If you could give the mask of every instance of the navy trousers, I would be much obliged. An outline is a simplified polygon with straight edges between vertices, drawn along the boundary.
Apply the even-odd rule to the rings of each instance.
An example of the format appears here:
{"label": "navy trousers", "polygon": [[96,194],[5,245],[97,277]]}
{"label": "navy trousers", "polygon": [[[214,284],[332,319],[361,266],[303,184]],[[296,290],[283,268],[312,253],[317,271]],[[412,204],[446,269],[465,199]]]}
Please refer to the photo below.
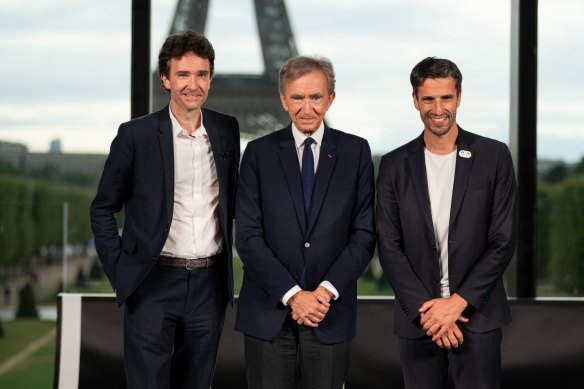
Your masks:
{"label": "navy trousers", "polygon": [[124,312],[124,359],[128,389],[209,389],[213,378],[219,342],[224,320],[227,298],[224,285],[219,278],[220,272],[217,267],[193,270],[164,267],[157,264],[146,278],[126,302]]}
{"label": "navy trousers", "polygon": [[248,385],[248,389],[342,389],[349,370],[351,346],[351,341],[333,344],[325,344],[320,341],[312,329],[303,325],[299,325],[288,317],[276,337],[268,342],[264,340],[245,335],[244,344]]}

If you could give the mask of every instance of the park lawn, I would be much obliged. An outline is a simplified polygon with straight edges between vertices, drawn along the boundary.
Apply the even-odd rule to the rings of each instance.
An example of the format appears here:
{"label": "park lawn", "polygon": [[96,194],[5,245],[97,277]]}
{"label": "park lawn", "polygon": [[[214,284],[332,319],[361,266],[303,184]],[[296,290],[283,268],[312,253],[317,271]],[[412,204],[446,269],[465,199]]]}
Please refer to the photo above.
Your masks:
{"label": "park lawn", "polygon": [[0,388],[21,389],[52,388],[53,384],[55,352],[55,341],[51,341],[50,343],[42,347],[36,351],[21,363],[3,375],[0,375]]}
{"label": "park lawn", "polygon": [[[0,338],[0,364],[7,360],[8,358],[24,349],[30,343],[45,334],[56,326],[55,321],[46,321],[35,319],[18,319],[14,320],[6,321],[1,322],[5,332],[4,337]],[[9,386],[4,386],[0,384],[0,388],[12,388]]]}

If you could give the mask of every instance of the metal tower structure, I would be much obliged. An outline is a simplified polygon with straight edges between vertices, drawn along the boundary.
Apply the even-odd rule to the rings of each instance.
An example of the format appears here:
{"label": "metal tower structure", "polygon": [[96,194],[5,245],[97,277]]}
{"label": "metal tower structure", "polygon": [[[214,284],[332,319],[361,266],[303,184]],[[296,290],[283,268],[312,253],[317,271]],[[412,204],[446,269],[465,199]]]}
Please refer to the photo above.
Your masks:
{"label": "metal tower structure", "polygon": [[[281,66],[286,60],[297,55],[297,51],[294,41],[285,5],[283,0],[253,0],[264,63],[264,73],[259,75],[229,74],[214,74],[211,90],[205,107],[234,115],[238,118],[242,137],[249,139],[271,132],[288,124],[290,119],[281,106],[278,96],[278,73]],[[179,0],[177,6],[170,32],[172,34],[188,30],[204,33],[210,0]],[[160,85],[157,69],[153,74],[152,91],[152,101],[153,109],[159,109],[168,103],[168,94]]]}

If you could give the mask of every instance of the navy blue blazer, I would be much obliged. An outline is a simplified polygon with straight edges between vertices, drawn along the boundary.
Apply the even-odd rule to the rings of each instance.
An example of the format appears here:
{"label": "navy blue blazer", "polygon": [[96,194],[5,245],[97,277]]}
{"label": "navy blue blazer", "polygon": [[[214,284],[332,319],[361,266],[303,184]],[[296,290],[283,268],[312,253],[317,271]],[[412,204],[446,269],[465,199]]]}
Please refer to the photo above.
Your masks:
{"label": "navy blue blazer", "polygon": [[[167,239],[173,216],[174,186],[174,158],[172,126],[168,106],[161,110],[120,125],[117,135],[113,140],[96,195],[90,207],[91,224],[94,235],[96,250],[116,294],[118,304],[122,304],[148,274],[158,257]],[[232,265],[232,230],[235,192],[240,153],[239,128],[237,121],[234,117],[202,108],[204,125],[210,140],[219,182],[219,215],[220,227],[223,237],[227,263],[221,266],[225,273],[223,278],[228,296],[233,296]],[[120,237],[114,215],[124,209],[123,229]]]}
{"label": "navy blue blazer", "polygon": [[[451,294],[457,293],[468,301],[469,306],[463,314],[471,319],[465,326],[471,331],[481,333],[501,327],[512,321],[502,277],[515,249],[517,226],[517,188],[511,156],[506,145],[498,141],[476,135],[459,128],[457,156],[449,226],[449,281]],[[440,297],[440,270],[431,213],[424,156],[423,135],[382,157],[377,184],[377,230],[380,262],[395,293],[394,331],[399,336],[413,339],[426,335],[419,323],[418,310],[425,301]]]}
{"label": "navy blue blazer", "polygon": [[349,340],[356,335],[356,282],[373,255],[375,242],[374,219],[374,193],[373,170],[370,148],[365,139],[325,127],[315,179],[311,214],[307,219],[305,215],[299,164],[291,127],[288,127],[248,143],[242,161],[236,199],[236,248],[244,264],[244,279],[239,298],[235,329],[248,335],[267,340],[272,339],[280,330],[289,311],[280,301],[286,292],[298,283],[300,274],[305,266],[307,290],[315,290],[323,279],[329,281],[340,292],[340,298],[332,303],[328,314],[314,331],[323,343],[336,343]]}

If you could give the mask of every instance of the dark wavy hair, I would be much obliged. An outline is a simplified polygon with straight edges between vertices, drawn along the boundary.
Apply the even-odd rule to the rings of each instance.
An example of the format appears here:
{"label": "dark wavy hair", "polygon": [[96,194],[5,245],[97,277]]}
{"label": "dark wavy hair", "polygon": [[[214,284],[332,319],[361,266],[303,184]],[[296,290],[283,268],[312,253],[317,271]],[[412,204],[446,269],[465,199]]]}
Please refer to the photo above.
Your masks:
{"label": "dark wavy hair", "polygon": [[443,59],[434,57],[427,57],[418,63],[412,70],[410,77],[410,81],[413,88],[413,93],[417,96],[417,88],[424,83],[425,79],[432,78],[430,79],[451,77],[455,80],[456,86],[457,94],[461,93],[462,75],[459,69],[455,63],[447,59]]}
{"label": "dark wavy hair", "polygon": [[210,76],[212,77],[214,73],[214,65],[215,53],[212,45],[204,35],[193,31],[186,31],[182,33],[169,36],[165,41],[160,50],[158,60],[158,70],[160,78],[163,74],[169,79],[170,63],[171,58],[178,59],[191,51],[197,56],[208,60],[210,64]]}

